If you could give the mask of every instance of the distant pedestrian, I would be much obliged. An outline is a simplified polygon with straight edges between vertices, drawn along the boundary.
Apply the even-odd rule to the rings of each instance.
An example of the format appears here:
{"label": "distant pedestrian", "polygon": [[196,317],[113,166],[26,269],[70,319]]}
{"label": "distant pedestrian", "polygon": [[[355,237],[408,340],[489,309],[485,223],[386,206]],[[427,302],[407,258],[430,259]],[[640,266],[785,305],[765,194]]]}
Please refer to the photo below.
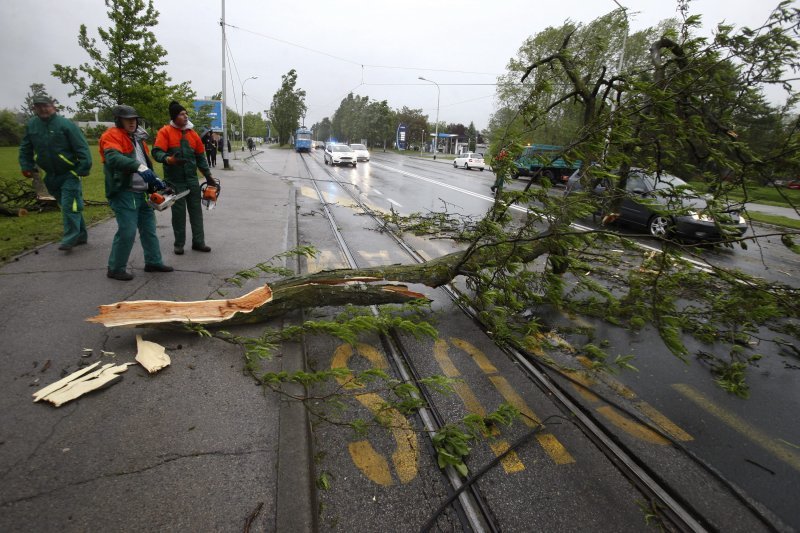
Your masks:
{"label": "distant pedestrian", "polygon": [[209,134],[207,138],[207,142],[205,144],[206,155],[209,166],[214,167],[216,166],[217,144],[216,140],[213,138],[213,134]]}
{"label": "distant pedestrian", "polygon": [[63,234],[58,250],[69,251],[75,246],[87,243],[88,235],[83,214],[84,203],[81,179],[89,174],[92,166],[92,160],[87,142],[79,128],[71,121],[58,115],[52,99],[46,96],[33,96],[34,117],[30,119],[26,125],[25,133],[19,148],[19,163],[23,175],[33,179],[38,172],[37,165],[45,171],[44,183],[48,191],[57,201],[62,213]]}
{"label": "distant pedestrian", "polygon": [[174,236],[174,254],[183,255],[186,238],[186,217],[187,209],[192,232],[191,245],[193,250],[210,253],[211,249],[205,242],[201,201],[201,192],[197,174],[198,168],[208,183],[216,186],[217,182],[212,176],[205,155],[204,145],[200,137],[194,130],[185,108],[174,100],[169,106],[170,124],[163,126],[158,132],[152,153],[156,160],[164,165],[164,176],[167,184],[177,192],[190,191],[187,196],[177,201],[172,207],[172,224]]}
{"label": "distant pedestrian", "polygon": [[138,115],[134,108],[126,105],[117,105],[112,109],[116,126],[104,132],[99,141],[99,147],[104,166],[106,196],[115,215],[118,226],[109,255],[107,277],[122,281],[133,280],[133,275],[126,270],[129,257],[138,231],[143,249],[146,272],[172,272],[174,267],[164,265],[156,232],[156,221],[154,211],[146,202],[148,189],[162,189],[166,186],[153,172],[148,147],[145,141],[147,134],[138,124]]}

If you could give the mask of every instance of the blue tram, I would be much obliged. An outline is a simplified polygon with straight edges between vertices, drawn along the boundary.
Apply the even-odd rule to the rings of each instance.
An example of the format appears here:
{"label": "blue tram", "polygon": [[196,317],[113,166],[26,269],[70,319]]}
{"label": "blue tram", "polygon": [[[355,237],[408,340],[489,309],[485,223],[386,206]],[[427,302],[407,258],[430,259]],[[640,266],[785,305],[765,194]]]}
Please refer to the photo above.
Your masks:
{"label": "blue tram", "polygon": [[310,152],[312,145],[312,131],[304,127],[301,127],[296,130],[295,134],[294,139],[295,148],[296,152]]}

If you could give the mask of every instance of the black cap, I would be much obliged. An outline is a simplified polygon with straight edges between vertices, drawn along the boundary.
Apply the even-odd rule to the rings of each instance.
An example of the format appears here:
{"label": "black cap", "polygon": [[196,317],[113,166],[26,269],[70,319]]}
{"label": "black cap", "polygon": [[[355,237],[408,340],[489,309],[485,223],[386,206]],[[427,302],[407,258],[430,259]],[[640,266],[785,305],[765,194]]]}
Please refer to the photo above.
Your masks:
{"label": "black cap", "polygon": [[46,95],[36,95],[32,97],[32,102],[35,106],[35,104],[46,104],[53,105],[53,99]]}
{"label": "black cap", "polygon": [[170,119],[174,121],[175,119],[181,112],[186,110],[181,104],[176,101],[172,101],[169,105],[169,111]]}

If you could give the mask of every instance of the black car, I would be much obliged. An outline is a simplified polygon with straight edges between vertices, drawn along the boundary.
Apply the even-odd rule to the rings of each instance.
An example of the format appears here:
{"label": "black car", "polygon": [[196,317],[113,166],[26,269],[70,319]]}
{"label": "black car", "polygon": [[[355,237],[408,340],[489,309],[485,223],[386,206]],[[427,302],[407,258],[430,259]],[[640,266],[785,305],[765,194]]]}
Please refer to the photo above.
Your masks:
{"label": "black car", "polygon": [[[739,212],[739,206],[726,206],[723,210],[716,209],[717,220],[707,213],[708,205],[705,198],[691,189],[689,184],[677,177],[663,173],[658,175],[649,173],[639,169],[632,169],[629,173],[626,184],[625,194],[618,208],[619,220],[628,224],[644,228],[657,237],[668,237],[672,236],[704,241],[718,241],[742,236],[746,231],[747,225]],[[602,197],[610,189],[611,184],[608,178],[597,179],[591,193]],[[576,171],[568,181],[565,195],[581,190],[580,177]]]}

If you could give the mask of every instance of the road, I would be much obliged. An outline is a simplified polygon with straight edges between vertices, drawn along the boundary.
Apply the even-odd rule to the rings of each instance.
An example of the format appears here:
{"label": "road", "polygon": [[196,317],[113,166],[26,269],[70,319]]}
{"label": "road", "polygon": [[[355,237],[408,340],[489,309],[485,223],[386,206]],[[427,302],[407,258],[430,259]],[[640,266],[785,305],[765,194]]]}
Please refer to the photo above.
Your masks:
{"label": "road", "polygon": [[[793,422],[800,407],[797,391],[800,384],[799,362],[765,349],[765,357],[748,375],[751,392],[749,401],[733,397],[714,385],[707,368],[696,360],[687,365],[668,353],[653,331],[630,332],[599,323],[584,322],[595,328],[597,338],[609,338],[608,353],[633,354],[638,372],[627,372],[596,384],[598,392],[604,387],[626,391],[625,400],[631,408],[645,415],[655,413],[670,422],[673,434],[689,454],[694,454],[794,529],[800,529],[800,518],[795,497],[800,487],[800,427]],[[440,163],[375,152],[372,162],[359,164],[358,168],[334,168],[336,176],[353,188],[359,199],[374,209],[405,214],[442,210],[480,217],[490,205],[489,187],[495,178],[491,172],[457,170]],[[705,248],[698,250],[697,263],[705,260],[796,286],[799,274],[797,260],[770,236],[771,229],[755,225],[750,230],[762,236],[747,249]],[[364,265],[409,261],[394,251],[390,243],[381,243],[375,231],[363,232],[364,220],[352,215],[353,202],[335,183],[316,170],[326,201],[339,211],[338,224],[347,226],[345,230]],[[663,444],[616,415],[600,397],[564,381],[564,387],[573,389],[575,398],[600,421],[639,442],[642,456],[658,464],[660,455],[652,450]],[[455,250],[450,241],[406,238],[428,257],[436,257]],[[343,265],[331,242],[330,250],[313,269]],[[453,324],[449,343],[460,342],[464,324]],[[565,339],[578,346],[586,341],[574,335]],[[467,342],[478,344],[473,332]],[[318,229],[313,238],[318,240],[324,232]],[[321,163],[321,156],[312,153],[311,158]],[[511,184],[521,189],[526,182]],[[691,350],[709,349],[694,345]],[[644,237],[642,243],[653,245]]]}

